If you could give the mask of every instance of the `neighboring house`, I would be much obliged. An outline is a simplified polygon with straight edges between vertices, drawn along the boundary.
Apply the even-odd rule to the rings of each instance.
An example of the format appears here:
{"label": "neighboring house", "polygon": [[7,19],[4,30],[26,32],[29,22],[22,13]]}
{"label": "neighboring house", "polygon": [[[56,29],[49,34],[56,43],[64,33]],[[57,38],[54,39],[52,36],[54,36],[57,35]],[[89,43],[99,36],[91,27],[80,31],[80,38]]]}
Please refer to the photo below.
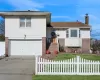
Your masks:
{"label": "neighboring house", "polygon": [[90,48],[90,27],[88,23],[89,23],[88,15],[86,15],[85,19],[85,23],[79,22],[51,22],[51,13],[49,12],[37,11],[33,11],[27,10],[29,11],[16,11],[4,12],[0,12],[0,16],[2,16],[5,20],[5,54],[6,56],[15,55],[41,55],[45,54],[46,50],[47,49],[51,50],[49,51],[58,50],[59,52],[59,47],[62,45],[67,52],[72,52],[71,49],[75,49],[76,51],[80,50],[82,52],[89,52]]}
{"label": "neighboring house", "polygon": [[[51,36],[51,31],[53,31],[57,34],[56,39],[56,44],[57,42],[60,46],[58,47],[62,46],[64,47],[64,51],[69,52],[74,52],[85,53],[89,53],[90,51],[90,36],[91,26],[89,24],[89,18],[88,14],[86,14],[85,19],[85,23],[79,22],[80,21],[72,22],[52,22],[49,26],[48,24],[47,31],[47,38],[49,38],[50,40]],[[53,46],[49,48],[51,48],[54,46],[50,45]],[[55,48],[51,49],[54,50],[54,49]]]}

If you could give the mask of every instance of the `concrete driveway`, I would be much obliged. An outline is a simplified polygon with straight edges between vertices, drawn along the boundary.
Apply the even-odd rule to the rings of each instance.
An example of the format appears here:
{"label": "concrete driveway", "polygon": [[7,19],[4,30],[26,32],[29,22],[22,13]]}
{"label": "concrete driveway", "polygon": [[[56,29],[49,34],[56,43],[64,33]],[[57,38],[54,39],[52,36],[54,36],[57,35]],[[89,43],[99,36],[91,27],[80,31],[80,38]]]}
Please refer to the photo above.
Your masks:
{"label": "concrete driveway", "polygon": [[13,57],[10,57],[0,60],[0,80],[32,80],[32,76],[35,72],[35,57],[33,56],[26,56],[28,57],[24,56],[23,57],[17,56],[18,57],[11,56]]}

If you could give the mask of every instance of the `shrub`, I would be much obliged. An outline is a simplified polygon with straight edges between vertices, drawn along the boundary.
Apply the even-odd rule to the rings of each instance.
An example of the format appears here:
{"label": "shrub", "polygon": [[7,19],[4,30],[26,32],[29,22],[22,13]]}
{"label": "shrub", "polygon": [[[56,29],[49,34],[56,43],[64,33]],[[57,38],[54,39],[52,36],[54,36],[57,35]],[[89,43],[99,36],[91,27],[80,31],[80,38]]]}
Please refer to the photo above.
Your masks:
{"label": "shrub", "polygon": [[60,46],[59,49],[60,52],[64,52],[64,47],[62,46]]}
{"label": "shrub", "polygon": [[54,54],[58,54],[58,51],[56,50],[55,49]]}
{"label": "shrub", "polygon": [[5,41],[5,36],[4,35],[0,35],[0,41]]}
{"label": "shrub", "polygon": [[50,54],[50,51],[48,50],[47,49],[46,54]]}

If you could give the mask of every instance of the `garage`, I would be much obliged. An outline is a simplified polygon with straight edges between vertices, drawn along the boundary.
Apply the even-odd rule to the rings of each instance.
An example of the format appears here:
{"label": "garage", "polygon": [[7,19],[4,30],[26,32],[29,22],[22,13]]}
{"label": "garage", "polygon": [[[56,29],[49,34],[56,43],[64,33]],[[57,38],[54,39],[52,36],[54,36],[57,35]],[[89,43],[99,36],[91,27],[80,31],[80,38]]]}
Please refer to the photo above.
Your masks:
{"label": "garage", "polygon": [[9,40],[10,46],[8,47],[10,47],[9,51],[10,55],[38,55],[36,54],[41,55],[42,55],[42,40]]}

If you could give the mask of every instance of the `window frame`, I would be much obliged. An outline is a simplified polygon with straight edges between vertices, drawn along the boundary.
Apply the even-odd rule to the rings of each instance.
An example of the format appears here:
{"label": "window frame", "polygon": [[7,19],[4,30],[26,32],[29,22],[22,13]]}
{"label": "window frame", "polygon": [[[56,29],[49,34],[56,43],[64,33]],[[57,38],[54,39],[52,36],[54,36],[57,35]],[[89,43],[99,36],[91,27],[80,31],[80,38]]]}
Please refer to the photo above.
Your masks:
{"label": "window frame", "polygon": [[[20,28],[24,28],[25,27],[25,17],[20,17],[19,21],[20,23]],[[21,26],[22,21],[24,24],[24,26]],[[22,20],[23,18],[24,20],[24,21]]]}
{"label": "window frame", "polygon": [[[26,17],[26,21],[25,25],[26,23],[25,27],[31,27],[32,22],[31,21],[31,17]],[[30,22],[30,26],[27,26],[27,22]],[[27,20],[30,19],[30,21]]]}
{"label": "window frame", "polygon": [[67,29],[66,32],[66,38],[69,38],[69,29]]}
{"label": "window frame", "polygon": [[70,37],[78,37],[78,32],[77,31],[79,30],[74,29],[72,30],[71,28],[70,33]]}
{"label": "window frame", "polygon": [[[69,38],[79,38],[79,30],[81,29],[77,28],[70,28],[69,31]],[[71,37],[71,30],[77,30],[77,37]]]}
{"label": "window frame", "polygon": [[81,30],[79,28],[79,38],[81,38]]}
{"label": "window frame", "polygon": [[[32,26],[32,19],[29,15],[29,17],[20,17],[19,20],[19,24],[20,22],[19,26],[20,24],[20,28],[31,28]],[[22,27],[21,26],[21,19],[24,18],[25,19],[24,22],[25,25]],[[30,22],[29,20],[30,24],[30,26],[27,26],[27,22],[28,20],[26,19],[30,18]]]}

